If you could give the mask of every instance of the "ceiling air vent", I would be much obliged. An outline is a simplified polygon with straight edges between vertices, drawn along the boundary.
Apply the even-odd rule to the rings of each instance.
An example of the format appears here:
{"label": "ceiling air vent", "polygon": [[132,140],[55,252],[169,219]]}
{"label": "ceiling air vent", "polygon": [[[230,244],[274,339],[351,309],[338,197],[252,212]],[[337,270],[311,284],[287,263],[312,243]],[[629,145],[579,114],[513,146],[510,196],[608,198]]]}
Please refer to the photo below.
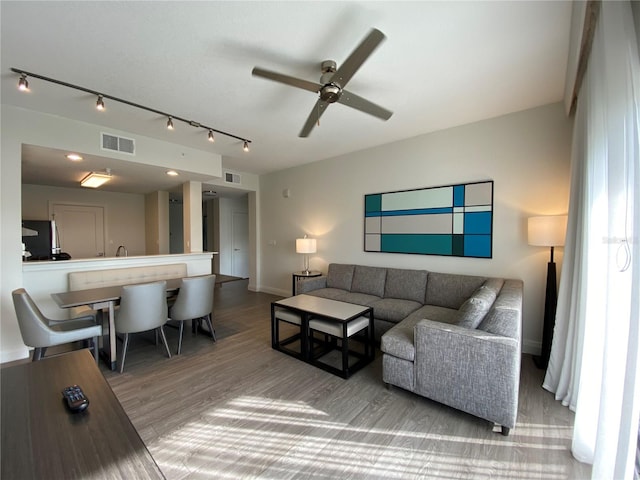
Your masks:
{"label": "ceiling air vent", "polygon": [[228,183],[240,184],[241,182],[241,175],[228,172],[225,172],[225,182]]}
{"label": "ceiling air vent", "polygon": [[135,140],[133,139],[102,133],[101,136],[102,136],[101,149],[106,150],[115,151],[132,155],[135,155]]}

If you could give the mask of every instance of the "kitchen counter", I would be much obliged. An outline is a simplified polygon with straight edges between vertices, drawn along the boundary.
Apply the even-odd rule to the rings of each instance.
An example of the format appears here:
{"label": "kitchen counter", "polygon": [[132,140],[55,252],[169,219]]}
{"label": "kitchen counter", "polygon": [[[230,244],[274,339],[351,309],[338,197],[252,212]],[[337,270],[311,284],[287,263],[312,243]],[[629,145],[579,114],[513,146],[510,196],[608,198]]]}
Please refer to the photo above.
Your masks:
{"label": "kitchen counter", "polygon": [[78,271],[96,270],[176,263],[186,263],[188,276],[201,275],[211,273],[213,256],[218,252],[194,253],[139,256],[115,257],[104,257],[51,261],[27,261],[22,264],[24,287],[34,300],[45,315],[53,319],[62,319],[67,318],[68,312],[59,308],[49,294],[68,290],[68,273]]}

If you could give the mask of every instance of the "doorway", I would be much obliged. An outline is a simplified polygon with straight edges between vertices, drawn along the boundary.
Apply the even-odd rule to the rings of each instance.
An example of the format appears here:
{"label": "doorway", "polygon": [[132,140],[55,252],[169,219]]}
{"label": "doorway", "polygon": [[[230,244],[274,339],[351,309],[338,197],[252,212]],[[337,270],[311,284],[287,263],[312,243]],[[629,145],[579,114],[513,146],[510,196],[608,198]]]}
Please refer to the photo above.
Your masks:
{"label": "doorway", "polygon": [[105,256],[104,215],[104,207],[78,204],[52,203],[50,207],[51,218],[55,220],[58,233],[59,245],[62,251],[67,253],[73,258],[92,258]]}
{"label": "doorway", "polygon": [[231,262],[232,266],[232,275],[243,278],[249,278],[248,233],[248,213],[244,212],[232,212],[232,250],[231,252],[232,258]]}

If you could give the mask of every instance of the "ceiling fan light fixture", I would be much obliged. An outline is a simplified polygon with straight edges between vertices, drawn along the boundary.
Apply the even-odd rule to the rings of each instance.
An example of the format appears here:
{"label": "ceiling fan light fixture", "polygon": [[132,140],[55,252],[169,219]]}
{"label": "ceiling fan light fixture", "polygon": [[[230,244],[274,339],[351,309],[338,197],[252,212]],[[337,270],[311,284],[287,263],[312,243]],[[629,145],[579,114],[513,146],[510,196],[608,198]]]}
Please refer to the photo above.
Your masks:
{"label": "ceiling fan light fixture", "polygon": [[167,122],[167,129],[170,130],[174,130],[174,126],[173,123],[172,118],[173,117],[169,116]]}
{"label": "ceiling fan light fixture", "polygon": [[249,148],[248,142],[245,139],[243,146],[243,151],[245,152],[249,152],[250,149]]}
{"label": "ceiling fan light fixture", "polygon": [[105,110],[105,106],[103,97],[102,95],[98,95],[98,98],[96,102],[96,109],[100,111],[104,111]]}
{"label": "ceiling fan light fixture", "polygon": [[111,179],[110,173],[101,173],[91,172],[86,176],[82,179],[80,183],[82,187],[93,188],[97,188],[107,182]]}
{"label": "ceiling fan light fixture", "polygon": [[212,130],[209,130],[208,133],[208,141],[212,143],[214,143],[215,142],[215,138]]}
{"label": "ceiling fan light fixture", "polygon": [[21,91],[29,91],[29,85],[26,74],[22,73],[18,82],[18,89]]}

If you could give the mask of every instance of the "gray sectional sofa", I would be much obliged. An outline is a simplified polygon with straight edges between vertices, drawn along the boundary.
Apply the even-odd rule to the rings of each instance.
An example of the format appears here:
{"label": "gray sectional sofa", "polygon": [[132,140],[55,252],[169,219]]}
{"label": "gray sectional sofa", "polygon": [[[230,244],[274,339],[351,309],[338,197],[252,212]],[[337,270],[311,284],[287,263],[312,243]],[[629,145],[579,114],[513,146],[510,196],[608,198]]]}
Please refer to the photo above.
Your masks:
{"label": "gray sectional sofa", "polygon": [[515,425],[517,413],[521,349],[521,322],[523,283],[519,280],[431,272],[424,270],[388,268],[333,263],[328,266],[328,275],[299,281],[297,292],[373,307],[376,335],[383,353],[383,381],[388,385],[394,385],[500,425],[505,436]]}

